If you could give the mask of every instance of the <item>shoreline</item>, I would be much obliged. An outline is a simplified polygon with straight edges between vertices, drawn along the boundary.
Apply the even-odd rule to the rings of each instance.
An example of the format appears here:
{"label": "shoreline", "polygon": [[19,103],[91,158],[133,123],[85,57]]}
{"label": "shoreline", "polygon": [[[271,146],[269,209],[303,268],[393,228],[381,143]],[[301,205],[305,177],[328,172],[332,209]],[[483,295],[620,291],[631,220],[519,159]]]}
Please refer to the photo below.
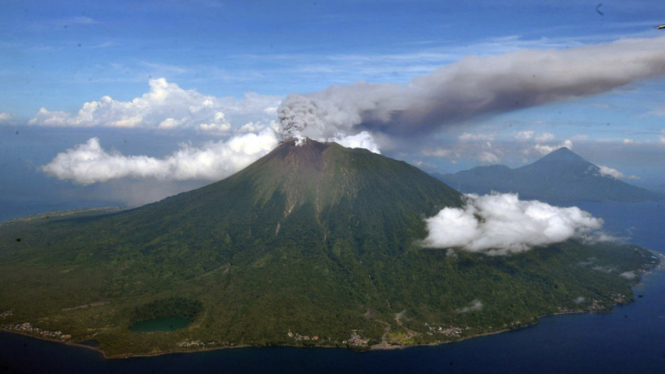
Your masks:
{"label": "shoreline", "polygon": [[[100,354],[104,360],[109,360],[147,357],[153,357],[171,354],[181,354],[205,352],[209,352],[228,349],[250,348],[284,347],[314,349],[321,348],[328,349],[333,348],[348,349],[355,352],[361,353],[373,351],[384,351],[397,350],[420,347],[428,347],[454,343],[465,341],[471,339],[500,334],[532,327],[538,324],[542,318],[564,315],[595,313],[600,312],[588,310],[586,311],[577,311],[559,312],[537,316],[535,322],[512,329],[508,328],[500,330],[487,332],[470,336],[455,340],[413,345],[392,345],[387,342],[384,346],[383,342],[370,346],[365,349],[356,350],[348,346],[326,345],[319,345],[308,347],[300,345],[276,345],[262,346],[244,345],[217,347],[208,349],[196,350],[172,350],[155,353],[141,354],[126,354],[110,356],[99,348],[83,344],[41,337],[21,332],[0,329],[0,333],[19,335],[34,339],[60,344],[92,350]],[[642,274],[642,277],[650,274],[655,271],[661,271],[665,269],[665,254],[650,250],[649,251],[659,256],[661,260],[657,266]],[[616,305],[627,305],[637,301],[633,297],[633,301],[626,303],[615,303],[609,311],[610,314]],[[641,280],[631,286],[631,289],[643,283]]]}
{"label": "shoreline", "polygon": [[537,316],[537,321],[533,323],[511,329],[510,328],[496,331],[491,331],[466,337],[456,340],[423,344],[405,345],[390,345],[384,346],[380,343],[370,346],[365,349],[356,350],[347,346],[327,345],[319,345],[308,347],[300,345],[280,345],[260,346],[245,345],[218,347],[208,349],[196,350],[172,350],[155,353],[141,354],[134,354],[108,355],[102,350],[96,347],[83,344],[51,339],[36,336],[25,333],[0,329],[2,333],[18,335],[49,342],[87,349],[99,353],[103,359],[110,360],[136,358],[146,358],[172,354],[182,354],[206,352],[210,352],[219,350],[245,348],[257,348],[280,347],[312,349],[329,349],[333,348],[346,349],[359,353],[374,351],[386,351],[422,347],[428,347],[461,342],[466,340],[499,334],[503,333],[532,327],[536,325],[541,318],[569,314],[574,314],[597,313],[593,311],[574,311],[572,312],[562,312]]}

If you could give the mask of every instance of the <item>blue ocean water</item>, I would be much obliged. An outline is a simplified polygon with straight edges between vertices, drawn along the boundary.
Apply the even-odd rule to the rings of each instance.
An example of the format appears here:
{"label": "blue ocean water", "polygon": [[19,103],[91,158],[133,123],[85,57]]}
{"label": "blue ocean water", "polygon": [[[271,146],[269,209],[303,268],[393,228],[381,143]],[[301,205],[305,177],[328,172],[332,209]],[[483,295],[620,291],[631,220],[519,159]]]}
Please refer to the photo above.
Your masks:
{"label": "blue ocean water", "polygon": [[[403,373],[407,372],[442,373],[665,373],[665,271],[656,271],[645,276],[642,283],[635,288],[636,294],[641,295],[634,303],[614,308],[611,314],[581,314],[544,317],[537,325],[519,330],[439,346],[417,347],[399,350],[358,353],[343,349],[263,348],[249,348],[185,354],[175,354],[146,358],[106,360],[93,350],[54,343],[0,332],[0,373],[125,373],[148,372],[168,373],[199,372],[229,373],[240,372],[263,373]],[[665,235],[665,202],[659,203],[583,203],[578,206],[605,220],[605,229],[616,236],[631,237],[632,242],[665,254],[663,239]]]}

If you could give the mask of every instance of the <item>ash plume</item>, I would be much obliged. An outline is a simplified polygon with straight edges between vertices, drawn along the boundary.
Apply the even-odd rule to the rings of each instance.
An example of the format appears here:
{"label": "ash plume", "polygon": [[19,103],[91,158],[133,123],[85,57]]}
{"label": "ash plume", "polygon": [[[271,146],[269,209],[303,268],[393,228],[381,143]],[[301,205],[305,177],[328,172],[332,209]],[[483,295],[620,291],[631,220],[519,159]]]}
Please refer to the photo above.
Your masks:
{"label": "ash plume", "polygon": [[448,126],[458,125],[485,116],[556,102],[576,99],[607,92],[616,88],[665,74],[665,37],[643,39],[624,39],[609,43],[560,50],[552,49],[544,50],[526,49],[488,57],[468,56],[455,63],[441,67],[429,75],[414,78],[406,84],[369,83],[361,82],[345,85],[333,85],[321,91],[305,94],[291,94],[282,103],[278,112],[284,139],[299,134],[314,138],[331,138],[338,134],[351,135],[363,130],[401,136],[423,134]]}

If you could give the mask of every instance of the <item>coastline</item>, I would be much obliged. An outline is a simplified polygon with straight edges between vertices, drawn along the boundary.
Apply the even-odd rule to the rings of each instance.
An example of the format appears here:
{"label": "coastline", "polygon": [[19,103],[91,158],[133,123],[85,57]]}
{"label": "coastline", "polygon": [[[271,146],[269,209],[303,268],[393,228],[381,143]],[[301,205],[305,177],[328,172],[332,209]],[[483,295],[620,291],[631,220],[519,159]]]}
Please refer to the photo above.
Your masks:
{"label": "coastline", "polygon": [[[327,345],[319,345],[308,347],[300,345],[275,345],[269,347],[284,347],[310,349],[329,349],[333,348],[340,349],[348,349],[360,353],[374,351],[382,351],[399,350],[420,347],[436,346],[460,342],[471,339],[500,334],[507,332],[519,330],[535,326],[541,318],[559,315],[597,313],[593,311],[574,311],[570,312],[560,312],[538,316],[536,322],[512,329],[505,329],[496,331],[492,331],[465,337],[460,339],[442,342],[436,342],[424,344],[404,345],[383,345],[380,343],[370,346],[367,349],[355,350],[347,346]],[[172,350],[154,353],[142,354],[107,355],[104,351],[96,347],[83,344],[51,339],[36,336],[20,332],[6,330],[2,329],[1,333],[20,335],[27,337],[44,341],[92,350],[98,353],[105,359],[109,360],[135,358],[146,358],[172,354],[181,354],[207,352],[230,349],[247,348],[263,348],[255,346],[249,345],[228,346],[197,350]]]}
{"label": "coastline", "polygon": [[[316,349],[317,348],[333,348],[348,349],[358,353],[374,351],[380,351],[399,350],[418,347],[436,346],[465,341],[471,339],[500,334],[511,331],[515,331],[531,327],[537,325],[542,318],[562,315],[575,314],[586,314],[599,313],[599,311],[587,310],[559,312],[537,316],[535,322],[514,328],[508,328],[500,330],[487,332],[465,337],[455,340],[422,344],[406,345],[392,345],[386,342],[382,342],[359,350],[353,349],[347,346],[329,345],[319,345],[308,347],[300,345],[275,345],[269,347],[283,347]],[[83,344],[59,340],[51,339],[20,332],[0,329],[0,333],[12,334],[19,335],[34,339],[88,349],[98,352],[103,358],[108,360],[134,358],[145,357],[145,358],[173,354],[183,354],[190,353],[209,352],[228,349],[247,348],[262,348],[257,346],[249,345],[227,346],[196,350],[179,350],[177,349],[153,353],[143,354],[132,354],[108,355],[102,350],[96,347]],[[665,269],[665,254],[652,250],[648,250],[662,259],[658,265],[650,270],[643,273],[640,278],[649,275],[655,271],[661,271]],[[627,305],[637,301],[634,299],[628,303],[615,303],[609,311],[611,314],[613,308],[618,305]],[[642,284],[641,280],[631,286],[631,289]]]}

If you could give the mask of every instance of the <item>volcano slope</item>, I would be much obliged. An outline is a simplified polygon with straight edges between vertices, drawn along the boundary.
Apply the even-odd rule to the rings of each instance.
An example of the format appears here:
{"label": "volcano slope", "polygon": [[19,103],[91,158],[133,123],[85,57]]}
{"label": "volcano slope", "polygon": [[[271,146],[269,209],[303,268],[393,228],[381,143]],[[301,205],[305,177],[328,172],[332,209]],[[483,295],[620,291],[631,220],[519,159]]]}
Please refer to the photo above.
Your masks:
{"label": "volcano slope", "polygon": [[[110,213],[88,212],[66,215],[42,215],[4,223],[0,228],[0,325],[9,330],[76,343],[96,339],[101,350],[110,357],[248,345],[306,345],[345,346],[362,349],[378,343],[408,345],[450,341],[534,323],[540,315],[571,311],[608,310],[614,304],[632,300],[631,286],[640,278],[627,279],[618,274],[649,269],[657,262],[646,249],[618,244],[584,245],[574,240],[509,256],[489,256],[458,251],[453,255],[445,249],[424,249],[417,244],[428,235],[424,218],[435,215],[441,208],[462,206],[461,194],[411,165],[365,151],[309,140],[301,145],[289,140],[239,173],[211,185],[132,210]],[[190,319],[188,327],[169,332],[132,332],[129,328],[141,321],[174,317]]]}

